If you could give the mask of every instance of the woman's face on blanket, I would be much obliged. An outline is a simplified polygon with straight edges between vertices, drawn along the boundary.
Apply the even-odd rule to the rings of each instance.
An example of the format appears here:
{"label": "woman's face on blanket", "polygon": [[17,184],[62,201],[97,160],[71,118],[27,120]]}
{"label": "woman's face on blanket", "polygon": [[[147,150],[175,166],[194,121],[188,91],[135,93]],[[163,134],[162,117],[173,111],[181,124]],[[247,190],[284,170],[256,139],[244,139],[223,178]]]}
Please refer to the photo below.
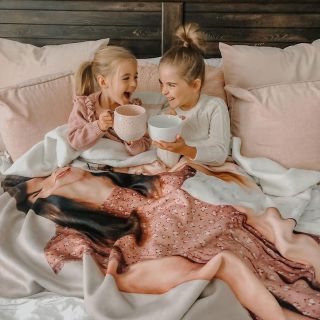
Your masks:
{"label": "woman's face on blanket", "polygon": [[197,84],[197,82],[190,84],[186,82],[184,78],[180,76],[179,69],[169,64],[164,63],[159,66],[159,80],[161,88],[162,94],[168,99],[169,107],[173,109],[180,107],[183,109],[189,109],[193,107],[197,103],[199,96],[200,92],[200,88]]}
{"label": "woman's face on blanket", "polygon": [[78,197],[79,193],[81,193],[80,186],[74,183],[83,180],[88,176],[92,176],[90,173],[81,169],[72,167],[63,167],[55,170],[50,176],[37,178],[32,179],[27,182],[27,192],[29,201],[33,203],[39,198],[45,198],[53,194],[71,198],[73,199]]}
{"label": "woman's face on blanket", "polygon": [[131,96],[136,89],[137,85],[137,79],[138,75],[137,70],[137,62],[132,59],[120,60],[115,67],[113,72],[110,76],[105,78],[105,85],[101,86],[102,91],[105,96],[109,101],[109,105],[114,107],[119,105],[130,104]]}
{"label": "woman's face on blanket", "polygon": [[[99,207],[110,195],[115,187],[115,184],[110,177],[104,176],[100,177],[93,175],[89,172],[79,168],[71,167],[63,167],[55,170],[50,176],[30,179],[26,183],[26,195],[29,202],[34,203],[39,198],[46,198],[53,195],[60,196],[76,201],[89,203],[93,206]],[[148,197],[159,198],[162,196],[162,189],[160,179],[157,178],[151,183]]]}

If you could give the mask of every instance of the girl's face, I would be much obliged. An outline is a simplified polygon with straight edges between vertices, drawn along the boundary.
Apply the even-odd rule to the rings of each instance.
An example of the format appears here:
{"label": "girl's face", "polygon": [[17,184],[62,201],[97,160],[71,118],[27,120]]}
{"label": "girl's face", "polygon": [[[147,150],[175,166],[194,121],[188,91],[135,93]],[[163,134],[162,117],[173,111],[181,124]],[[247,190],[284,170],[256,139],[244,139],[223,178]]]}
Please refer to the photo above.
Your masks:
{"label": "girl's face", "polygon": [[115,68],[114,73],[110,77],[106,78],[105,86],[101,88],[104,95],[108,98],[110,107],[115,107],[121,105],[130,103],[130,99],[132,94],[136,89],[137,85],[137,80],[138,76],[137,69],[137,61],[132,59],[127,59],[125,60],[121,60]]}
{"label": "girl's face", "polygon": [[200,92],[200,85],[201,83],[199,79],[197,79],[191,84],[187,83],[179,74],[179,69],[171,65],[165,63],[160,65],[159,70],[159,80],[162,92],[163,95],[167,98],[169,103],[169,107],[173,109],[179,107],[186,110],[190,109],[195,106],[199,98]]}
{"label": "girl's face", "polygon": [[49,196],[54,194],[72,198],[77,198],[81,190],[75,190],[80,186],[76,186],[75,183],[84,179],[87,175],[91,175],[91,174],[81,169],[73,167],[63,167],[55,170],[51,175],[47,177],[35,178],[27,181],[27,189],[28,199],[32,204],[39,198],[45,198]]}

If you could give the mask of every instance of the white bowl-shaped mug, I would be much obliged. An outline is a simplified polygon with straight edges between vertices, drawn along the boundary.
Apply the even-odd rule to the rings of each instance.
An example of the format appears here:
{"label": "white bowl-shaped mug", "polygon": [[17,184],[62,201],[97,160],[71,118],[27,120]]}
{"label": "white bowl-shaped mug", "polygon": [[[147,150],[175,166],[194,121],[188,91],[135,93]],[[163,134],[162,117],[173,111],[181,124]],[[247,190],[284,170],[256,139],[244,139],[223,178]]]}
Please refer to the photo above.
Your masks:
{"label": "white bowl-shaped mug", "polygon": [[164,115],[156,115],[151,117],[148,121],[148,128],[149,134],[152,140],[156,141],[160,141],[160,140],[168,142],[173,142],[176,140],[176,136],[181,133],[183,120],[179,116],[173,115],[168,115],[162,114]]}
{"label": "white bowl-shaped mug", "polygon": [[[152,140],[159,141],[173,142],[176,140],[176,136],[181,133],[183,121],[179,116],[171,115],[157,115],[150,118],[148,122],[148,128],[149,134]],[[171,168],[178,162],[181,156],[180,154],[157,148],[157,155],[160,160],[167,166]]]}
{"label": "white bowl-shaped mug", "polygon": [[132,104],[123,105],[116,108],[114,114],[114,118],[113,127],[116,133],[122,140],[127,141],[134,141],[138,140],[143,137],[146,132],[146,128],[147,118],[146,110],[141,106]]}

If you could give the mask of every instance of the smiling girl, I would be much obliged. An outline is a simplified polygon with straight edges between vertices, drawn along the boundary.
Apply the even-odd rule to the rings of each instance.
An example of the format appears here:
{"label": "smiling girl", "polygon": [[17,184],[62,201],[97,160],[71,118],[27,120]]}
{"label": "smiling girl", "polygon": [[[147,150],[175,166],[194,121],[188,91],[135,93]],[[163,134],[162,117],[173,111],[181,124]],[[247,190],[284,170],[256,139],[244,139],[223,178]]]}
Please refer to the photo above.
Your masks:
{"label": "smiling girl", "polygon": [[[76,96],[74,99],[74,105],[68,121],[69,127],[68,140],[71,146],[76,150],[84,150],[92,146],[102,137],[108,138],[123,143],[131,156],[148,150],[150,146],[150,139],[143,136],[140,140],[129,142],[122,141],[117,135],[113,129],[113,111],[120,105],[132,103],[130,98],[137,86],[137,61],[134,55],[124,48],[115,46],[108,46],[100,49],[96,52],[91,62],[85,62],[80,66],[76,76]],[[141,101],[134,101],[134,103],[141,103]],[[98,86],[99,90],[95,91]]]}
{"label": "smiling girl", "polygon": [[230,139],[230,121],[227,107],[224,101],[219,98],[201,94],[201,90],[205,77],[205,63],[202,55],[205,47],[205,43],[202,32],[199,29],[198,25],[194,23],[190,23],[179,27],[176,33],[177,39],[177,43],[163,55],[160,61],[159,68],[160,83],[163,95],[167,98],[169,107],[166,112],[172,114],[177,114],[184,118],[184,124],[181,135],[177,137],[176,141],[171,143],[162,141],[154,142],[159,148],[165,150],[183,155],[197,162],[215,166],[222,165],[225,161],[228,155]]}

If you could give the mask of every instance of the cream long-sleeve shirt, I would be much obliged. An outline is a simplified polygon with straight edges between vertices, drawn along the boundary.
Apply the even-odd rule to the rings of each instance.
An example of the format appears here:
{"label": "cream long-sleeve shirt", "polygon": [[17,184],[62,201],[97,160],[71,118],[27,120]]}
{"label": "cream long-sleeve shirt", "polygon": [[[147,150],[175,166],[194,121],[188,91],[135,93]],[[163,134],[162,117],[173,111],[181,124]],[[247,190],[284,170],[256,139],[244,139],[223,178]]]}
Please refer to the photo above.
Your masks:
{"label": "cream long-sleeve shirt", "polygon": [[181,135],[184,139],[187,145],[192,146],[196,148],[196,155],[193,160],[200,163],[217,166],[223,164],[228,156],[230,144],[230,120],[227,106],[223,100],[219,98],[201,94],[196,106],[189,110],[185,111],[179,108],[175,109],[176,113],[185,117]]}

